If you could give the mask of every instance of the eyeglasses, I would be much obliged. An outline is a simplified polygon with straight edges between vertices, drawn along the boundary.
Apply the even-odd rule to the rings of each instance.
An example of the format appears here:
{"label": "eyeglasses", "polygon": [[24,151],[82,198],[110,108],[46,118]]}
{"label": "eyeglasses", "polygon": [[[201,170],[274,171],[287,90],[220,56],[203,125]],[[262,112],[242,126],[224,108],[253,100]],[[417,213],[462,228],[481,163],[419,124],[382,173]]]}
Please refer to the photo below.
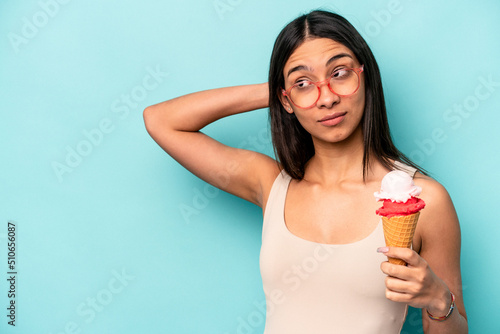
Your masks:
{"label": "eyeglasses", "polygon": [[292,104],[302,109],[310,109],[318,102],[321,92],[320,86],[327,83],[331,92],[341,97],[352,95],[359,89],[360,83],[360,74],[364,69],[364,65],[358,68],[342,68],[335,71],[332,74],[329,78],[323,81],[315,82],[307,80],[302,80],[296,83],[287,90],[282,89],[282,94],[288,97]]}

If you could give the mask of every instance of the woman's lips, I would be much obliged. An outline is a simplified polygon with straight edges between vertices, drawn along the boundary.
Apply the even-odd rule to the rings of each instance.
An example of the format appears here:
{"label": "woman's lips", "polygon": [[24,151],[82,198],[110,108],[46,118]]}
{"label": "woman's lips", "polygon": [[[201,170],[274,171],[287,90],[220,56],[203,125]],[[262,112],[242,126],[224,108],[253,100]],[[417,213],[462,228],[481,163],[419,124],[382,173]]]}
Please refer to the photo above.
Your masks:
{"label": "woman's lips", "polygon": [[344,118],[344,116],[348,113],[346,112],[337,112],[332,114],[324,117],[317,122],[319,122],[323,125],[327,126],[331,126],[339,124]]}

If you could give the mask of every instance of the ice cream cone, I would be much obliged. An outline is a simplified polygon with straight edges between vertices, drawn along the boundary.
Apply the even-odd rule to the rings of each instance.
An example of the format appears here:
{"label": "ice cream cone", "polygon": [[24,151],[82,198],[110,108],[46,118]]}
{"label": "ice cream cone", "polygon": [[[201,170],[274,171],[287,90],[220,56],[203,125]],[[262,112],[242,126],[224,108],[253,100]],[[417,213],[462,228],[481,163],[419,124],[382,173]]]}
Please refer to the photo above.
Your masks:
{"label": "ice cream cone", "polygon": [[[413,238],[420,212],[417,212],[413,214],[401,216],[394,216],[390,218],[382,216],[384,234],[386,245],[387,246],[407,248],[411,248]],[[407,265],[403,260],[389,257],[388,259],[390,263],[402,265]]]}

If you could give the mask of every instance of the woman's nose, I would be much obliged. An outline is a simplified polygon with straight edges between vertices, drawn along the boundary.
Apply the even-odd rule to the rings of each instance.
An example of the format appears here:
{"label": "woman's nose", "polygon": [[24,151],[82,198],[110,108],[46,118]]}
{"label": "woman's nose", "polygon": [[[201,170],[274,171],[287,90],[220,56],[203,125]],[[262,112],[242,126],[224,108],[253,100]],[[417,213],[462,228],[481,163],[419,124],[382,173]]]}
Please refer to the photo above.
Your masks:
{"label": "woman's nose", "polygon": [[317,107],[322,107],[331,108],[332,106],[340,101],[340,97],[331,91],[328,84],[324,83],[320,85],[320,97],[317,103]]}

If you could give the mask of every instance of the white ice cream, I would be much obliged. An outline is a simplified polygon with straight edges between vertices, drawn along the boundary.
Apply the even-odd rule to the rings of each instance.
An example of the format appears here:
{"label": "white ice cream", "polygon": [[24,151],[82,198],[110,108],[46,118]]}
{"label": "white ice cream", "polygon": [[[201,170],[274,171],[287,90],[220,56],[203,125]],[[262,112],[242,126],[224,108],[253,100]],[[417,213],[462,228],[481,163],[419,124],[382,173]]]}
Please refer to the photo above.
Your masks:
{"label": "white ice cream", "polygon": [[410,175],[405,172],[399,170],[395,170],[390,172],[385,175],[382,181],[381,185],[381,189],[379,192],[375,192],[374,195],[378,201],[386,200],[387,199],[396,202],[403,203],[412,197],[419,196],[422,190],[421,187],[415,186],[413,179]]}

